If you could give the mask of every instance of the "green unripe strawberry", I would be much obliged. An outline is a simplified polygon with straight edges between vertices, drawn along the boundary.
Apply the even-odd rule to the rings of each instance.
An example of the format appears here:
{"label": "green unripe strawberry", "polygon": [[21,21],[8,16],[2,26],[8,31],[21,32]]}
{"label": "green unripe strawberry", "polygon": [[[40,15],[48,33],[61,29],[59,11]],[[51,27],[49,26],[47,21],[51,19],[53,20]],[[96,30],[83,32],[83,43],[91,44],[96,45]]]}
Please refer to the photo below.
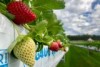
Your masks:
{"label": "green unripe strawberry", "polygon": [[35,62],[35,50],[36,50],[35,46],[35,42],[29,37],[26,37],[23,39],[18,43],[17,43],[13,49],[14,55],[19,59],[26,64],[31,67],[33,67],[33,66]]}

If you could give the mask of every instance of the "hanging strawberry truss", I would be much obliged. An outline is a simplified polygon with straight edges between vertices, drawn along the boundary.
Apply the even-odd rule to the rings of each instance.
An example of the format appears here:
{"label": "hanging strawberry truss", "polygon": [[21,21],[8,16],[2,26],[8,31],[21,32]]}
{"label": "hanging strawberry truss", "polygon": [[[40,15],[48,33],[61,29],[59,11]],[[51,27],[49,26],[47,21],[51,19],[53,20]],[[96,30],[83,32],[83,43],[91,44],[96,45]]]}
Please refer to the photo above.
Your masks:
{"label": "hanging strawberry truss", "polygon": [[[64,9],[65,5],[64,6],[64,1],[62,0],[48,0],[50,1],[46,0],[24,0],[20,1],[12,0],[0,0],[0,13],[4,14],[10,21],[12,21],[13,24],[19,35],[18,36],[15,41],[12,42],[8,49],[8,52],[13,54],[15,57],[19,59],[26,64],[31,67],[33,66],[35,61],[34,61],[35,59],[35,52],[41,51],[42,50],[44,45],[49,47],[47,48],[50,49],[52,51],[57,51],[59,50],[66,51],[66,47],[69,45],[67,37],[64,32],[63,26],[61,25],[63,25],[60,20],[58,20],[56,16],[53,12],[53,10]],[[29,32],[25,35],[20,33],[16,27],[16,25],[18,26],[22,26]],[[37,50],[36,48],[37,45]],[[32,57],[33,55],[34,57]]]}

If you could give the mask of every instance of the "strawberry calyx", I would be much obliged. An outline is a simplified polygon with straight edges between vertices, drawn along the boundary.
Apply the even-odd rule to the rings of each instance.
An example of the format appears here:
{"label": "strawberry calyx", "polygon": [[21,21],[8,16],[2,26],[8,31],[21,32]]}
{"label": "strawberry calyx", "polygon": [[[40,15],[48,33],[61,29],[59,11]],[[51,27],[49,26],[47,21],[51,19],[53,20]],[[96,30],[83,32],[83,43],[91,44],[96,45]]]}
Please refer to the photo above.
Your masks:
{"label": "strawberry calyx", "polygon": [[15,55],[13,50],[12,49],[11,54],[14,58],[18,59]]}
{"label": "strawberry calyx", "polygon": [[59,40],[55,41],[58,43],[59,48],[62,48],[63,46],[61,41]]}
{"label": "strawberry calyx", "polygon": [[9,46],[7,51],[9,52],[7,53],[11,53],[16,44],[22,40],[25,36],[26,35],[20,35],[16,38],[17,39],[13,41],[10,46]]}

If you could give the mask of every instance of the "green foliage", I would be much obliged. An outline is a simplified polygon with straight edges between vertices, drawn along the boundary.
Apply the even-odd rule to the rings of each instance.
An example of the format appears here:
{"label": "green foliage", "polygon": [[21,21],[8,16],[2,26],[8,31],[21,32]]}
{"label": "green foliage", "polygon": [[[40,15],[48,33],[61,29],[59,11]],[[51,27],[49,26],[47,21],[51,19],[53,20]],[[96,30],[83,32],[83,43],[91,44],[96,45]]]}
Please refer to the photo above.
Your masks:
{"label": "green foliage", "polygon": [[11,20],[14,19],[14,16],[7,11],[6,8],[6,4],[5,4],[1,1],[5,1],[6,0],[1,0],[0,5],[0,13],[2,13],[3,14]]}
{"label": "green foliage", "polygon": [[70,46],[69,51],[65,56],[65,62],[61,61],[60,64],[59,63],[57,67],[99,67],[100,65],[99,61],[100,63],[100,52],[91,51],[87,49],[82,48],[75,46]]}
{"label": "green foliage", "polygon": [[[31,1],[27,0],[23,0],[23,2],[27,3],[29,6],[31,3],[31,7],[34,8],[35,8],[41,11],[49,10],[56,9],[63,9],[65,7],[64,2],[64,0],[33,0]],[[30,4],[29,5],[29,3],[30,3]]]}
{"label": "green foliage", "polygon": [[[42,42],[49,45],[52,41],[58,40],[58,39],[62,41],[64,45],[65,45],[69,44],[67,43],[68,41],[66,40],[68,40],[64,34],[64,30],[62,25],[64,24],[60,23],[62,22],[58,20],[56,16],[53,12],[53,9],[63,9],[65,7],[64,2],[64,0],[34,0],[30,2],[29,0],[23,0],[23,2],[24,2],[30,6],[30,7],[33,11],[34,12],[37,14],[37,18],[36,22],[35,22],[28,24],[31,28],[34,28],[34,32],[32,32],[36,34],[34,35],[33,33],[33,36],[36,36],[32,38],[36,39],[35,40],[39,42]],[[46,25],[41,21],[44,21],[45,19]],[[59,36],[60,35],[62,36]]]}
{"label": "green foliage", "polygon": [[3,4],[7,4],[12,0],[0,0],[0,2],[5,3]]}
{"label": "green foliage", "polygon": [[[63,29],[61,21],[58,20],[56,16],[53,12],[54,9],[63,9],[65,6],[64,0],[22,0],[23,2],[27,4],[30,8],[37,16],[37,20],[32,23],[28,24],[29,25],[24,27],[27,28],[30,32],[30,34],[28,36],[30,35],[36,42],[41,43],[41,42],[45,44],[50,45],[51,42],[57,40],[62,37],[62,42],[65,44],[67,44],[65,40],[66,36],[65,39],[63,35],[64,33],[64,29]],[[5,4],[5,5],[10,2],[14,0],[7,0],[9,1],[7,1],[5,0],[1,2]],[[9,16],[11,15],[8,15],[9,20],[10,19],[12,18],[10,17]],[[56,36],[57,34],[61,35],[63,36]],[[6,9],[6,7],[4,11],[8,11]],[[3,14],[7,16],[7,14],[4,14],[3,12]],[[11,13],[7,13],[9,14]]]}

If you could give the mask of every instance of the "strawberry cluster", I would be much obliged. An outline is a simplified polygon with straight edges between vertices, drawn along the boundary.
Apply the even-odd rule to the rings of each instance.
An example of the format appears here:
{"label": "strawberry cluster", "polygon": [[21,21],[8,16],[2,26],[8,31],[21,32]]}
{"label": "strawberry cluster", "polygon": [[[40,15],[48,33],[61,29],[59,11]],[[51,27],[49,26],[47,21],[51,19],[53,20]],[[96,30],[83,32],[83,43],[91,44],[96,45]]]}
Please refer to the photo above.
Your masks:
{"label": "strawberry cluster", "polygon": [[62,48],[63,48],[62,42],[59,40],[56,41],[51,43],[50,47],[48,48],[53,51],[57,51]]}
{"label": "strawberry cluster", "polygon": [[[16,43],[12,50],[13,53],[15,57],[19,59],[26,64],[31,67],[33,67],[33,66],[35,62],[35,56],[36,48],[34,40],[35,40],[37,39],[32,39],[32,36],[30,35],[31,36],[27,35],[29,36],[25,35],[28,37],[24,37],[21,41]],[[22,25],[35,21],[37,18],[36,14],[24,3],[21,1],[14,1],[7,4],[7,11],[13,15],[14,15],[14,17],[13,22],[18,25]],[[49,49],[53,51],[57,51],[65,47],[63,46],[61,41],[59,40],[58,40],[51,43],[52,44],[47,44],[48,47],[49,45]],[[37,27],[39,27],[41,26],[36,25],[38,26],[36,27],[33,27],[36,28],[34,30],[37,30],[37,29]],[[32,32],[33,34],[33,29],[31,32],[30,31],[29,29],[29,34],[30,32],[31,34]],[[40,25],[43,26],[43,25],[46,26],[44,24]],[[53,39],[51,36],[52,40],[53,41]],[[35,33],[35,34],[39,34],[37,33]],[[44,46],[41,44],[40,44],[40,45]],[[43,29],[39,30],[40,31]],[[41,23],[43,23],[42,21]],[[33,36],[35,36],[34,34]]]}

